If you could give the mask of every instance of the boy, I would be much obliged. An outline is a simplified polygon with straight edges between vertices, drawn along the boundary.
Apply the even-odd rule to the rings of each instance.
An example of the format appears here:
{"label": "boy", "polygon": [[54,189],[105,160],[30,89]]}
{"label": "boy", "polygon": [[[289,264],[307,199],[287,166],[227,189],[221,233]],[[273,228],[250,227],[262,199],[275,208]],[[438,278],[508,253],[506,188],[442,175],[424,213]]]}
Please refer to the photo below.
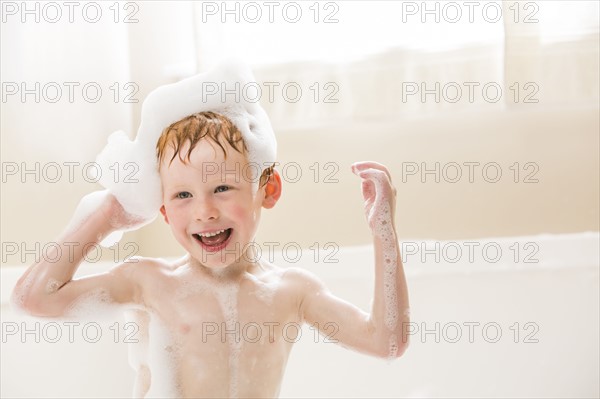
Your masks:
{"label": "boy", "polygon": [[[385,166],[371,162],[355,163],[351,170],[361,178],[367,218],[374,237],[375,257],[375,294],[370,315],[332,295],[314,275],[297,268],[282,269],[255,256],[252,243],[258,227],[262,208],[273,208],[281,195],[281,179],[277,171],[269,167],[262,173],[258,183],[239,174],[248,164],[248,148],[241,132],[230,119],[219,113],[207,111],[190,115],[165,128],[156,145],[162,193],[161,214],[187,255],[173,263],[143,257],[119,265],[106,273],[74,280],[73,276],[85,253],[75,253],[75,258],[64,257],[50,264],[44,260],[30,267],[15,286],[14,301],[33,316],[58,317],[73,315],[74,310],[94,306],[94,299],[116,309],[131,308],[140,329],[141,342],[134,347],[132,363],[137,373],[134,395],[138,397],[277,397],[295,331],[285,327],[291,323],[314,323],[329,337],[333,333],[323,326],[335,326],[334,340],[347,347],[378,357],[393,358],[401,356],[409,342],[404,326],[409,322],[407,289],[394,225],[395,191]],[[76,242],[89,249],[115,230],[134,227],[144,221],[127,213],[114,196],[105,191],[86,196],[92,211],[76,220],[59,238],[64,254],[69,253],[66,243]],[[211,164],[211,174],[206,173],[206,164]]]}

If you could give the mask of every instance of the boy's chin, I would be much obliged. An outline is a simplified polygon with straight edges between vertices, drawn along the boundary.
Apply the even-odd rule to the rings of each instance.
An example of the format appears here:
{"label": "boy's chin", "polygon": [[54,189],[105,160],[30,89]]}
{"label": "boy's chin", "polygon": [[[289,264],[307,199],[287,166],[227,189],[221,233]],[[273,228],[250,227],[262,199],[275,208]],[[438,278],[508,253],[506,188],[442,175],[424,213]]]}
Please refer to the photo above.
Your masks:
{"label": "boy's chin", "polygon": [[217,253],[208,253],[201,251],[196,251],[191,254],[197,262],[204,267],[208,269],[215,270],[224,270],[228,268],[232,265],[238,263],[239,257],[234,253],[225,253],[221,252]]}

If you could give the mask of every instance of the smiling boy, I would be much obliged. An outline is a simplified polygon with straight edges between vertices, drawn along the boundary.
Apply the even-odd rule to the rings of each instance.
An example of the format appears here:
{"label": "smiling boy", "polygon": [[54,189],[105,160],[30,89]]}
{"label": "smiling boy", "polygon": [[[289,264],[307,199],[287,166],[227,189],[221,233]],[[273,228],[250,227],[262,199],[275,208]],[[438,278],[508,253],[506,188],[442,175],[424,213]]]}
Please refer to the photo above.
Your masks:
{"label": "smiling boy", "polygon": [[[343,346],[377,357],[392,358],[401,356],[409,343],[405,325],[409,322],[407,288],[394,224],[395,190],[385,166],[372,162],[355,163],[351,170],[361,178],[367,219],[373,234],[375,257],[375,287],[371,312],[367,313],[332,294],[316,276],[299,268],[280,268],[255,255],[253,242],[259,225],[262,210],[274,207],[282,193],[281,177],[274,168],[266,168],[257,179],[249,179],[243,172],[249,164],[248,146],[240,130],[230,119],[219,113],[208,111],[189,115],[164,129],[156,146],[162,192],[161,214],[187,255],[174,262],[142,257],[119,265],[105,273],[78,279],[72,278],[86,253],[48,263],[43,259],[26,271],[15,287],[14,301],[33,316],[62,317],[71,314],[74,306],[94,306],[89,300],[90,292],[120,310],[131,309],[140,328],[140,343],[132,352],[132,365],[137,373],[134,397],[277,397],[296,330],[287,328],[289,324],[334,325],[337,332],[333,338]],[[67,254],[67,243],[98,243],[113,231],[137,225],[140,221],[127,213],[113,195],[103,192],[89,195],[83,201],[92,203],[92,211],[65,230],[57,241]]]}

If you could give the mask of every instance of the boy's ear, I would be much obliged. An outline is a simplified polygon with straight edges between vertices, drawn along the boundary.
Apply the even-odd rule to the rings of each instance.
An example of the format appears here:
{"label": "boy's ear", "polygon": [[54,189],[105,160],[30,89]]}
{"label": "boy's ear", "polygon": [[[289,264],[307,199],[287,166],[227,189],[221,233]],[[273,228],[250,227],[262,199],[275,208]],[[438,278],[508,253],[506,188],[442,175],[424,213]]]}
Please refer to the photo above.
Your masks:
{"label": "boy's ear", "polygon": [[262,203],[263,207],[267,209],[274,207],[281,195],[282,189],[282,185],[281,178],[279,174],[276,170],[273,170],[273,173],[270,177],[265,186],[265,197]]}
{"label": "boy's ear", "polygon": [[160,209],[160,211],[163,216],[166,223],[169,224],[169,222],[166,212],[165,206],[163,204]]}

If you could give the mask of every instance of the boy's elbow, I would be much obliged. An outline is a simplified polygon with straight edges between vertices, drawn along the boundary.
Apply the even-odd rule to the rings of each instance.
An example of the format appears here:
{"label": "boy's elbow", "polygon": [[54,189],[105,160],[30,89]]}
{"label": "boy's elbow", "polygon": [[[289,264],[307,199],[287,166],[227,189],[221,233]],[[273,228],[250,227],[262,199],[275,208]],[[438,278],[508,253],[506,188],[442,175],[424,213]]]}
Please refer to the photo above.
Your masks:
{"label": "boy's elbow", "polygon": [[391,336],[388,344],[380,346],[375,354],[377,357],[390,360],[394,360],[399,358],[404,355],[409,345],[408,339],[403,342],[403,337]]}
{"label": "boy's elbow", "polygon": [[25,273],[14,286],[9,299],[9,305],[14,312],[34,316],[39,313],[39,309],[38,309],[40,301],[35,290],[35,282],[32,274]]}
{"label": "boy's elbow", "polygon": [[406,342],[400,344],[392,357],[394,359],[396,359],[402,357],[408,348],[409,344],[410,343]]}
{"label": "boy's elbow", "polygon": [[10,306],[15,313],[25,314],[26,315],[36,317],[56,317],[60,316],[52,307],[48,306],[47,298],[40,298],[39,295],[26,294],[17,288],[15,288],[12,293],[10,300]]}
{"label": "boy's elbow", "polygon": [[22,291],[15,287],[10,297],[9,303],[11,310],[16,313],[29,315],[34,317],[38,313],[36,310],[37,304],[35,300],[29,295],[25,295]]}

